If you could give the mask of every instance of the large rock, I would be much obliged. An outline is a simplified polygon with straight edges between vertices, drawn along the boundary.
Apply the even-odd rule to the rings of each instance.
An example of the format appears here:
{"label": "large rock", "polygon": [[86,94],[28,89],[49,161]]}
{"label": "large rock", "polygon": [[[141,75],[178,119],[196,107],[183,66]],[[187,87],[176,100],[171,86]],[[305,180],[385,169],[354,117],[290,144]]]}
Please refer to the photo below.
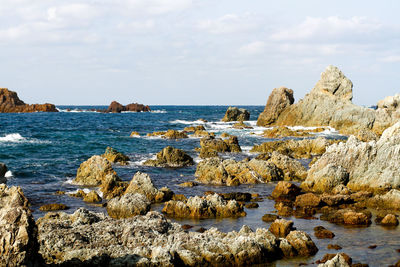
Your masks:
{"label": "large rock", "polygon": [[165,167],[178,168],[183,167],[190,166],[194,164],[192,157],[189,156],[185,151],[168,146],[161,150],[156,156],[157,158],[154,160],[151,159],[144,162],[143,165],[149,166],[160,167]]}
{"label": "large rock", "polygon": [[171,199],[173,194],[169,189],[165,188],[157,189],[154,185],[149,175],[141,172],[137,172],[133,177],[125,191],[124,194],[131,194],[136,193],[144,195],[147,199],[153,203],[157,203],[167,201]]}
{"label": "large rock", "polygon": [[224,118],[221,120],[225,122],[236,121],[246,121],[250,119],[250,114],[246,109],[234,107],[229,107],[226,112]]}
{"label": "large rock", "polygon": [[[392,110],[393,104],[388,109],[382,105],[376,110],[355,105],[351,102],[352,98],[352,82],[336,67],[329,65],[321,75],[321,78],[309,94],[295,104],[283,104],[283,111],[276,112],[278,117],[269,115],[265,112],[259,115],[258,126],[280,125],[278,126],[293,126],[297,125],[306,126],[330,126],[335,128],[346,134],[352,134],[364,129],[371,130],[380,135],[384,129],[394,124],[399,118],[400,112],[397,108],[396,112]],[[284,101],[269,101],[265,109],[267,111],[273,111],[276,103],[287,103]]]}
{"label": "large rock", "polygon": [[116,101],[113,101],[109,106],[106,111],[106,112],[113,113],[120,113],[124,111],[139,112],[146,112],[151,111],[150,107],[142,104],[133,103],[128,105],[124,106]]}
{"label": "large rock", "polygon": [[202,138],[200,141],[200,157],[203,158],[214,157],[218,155],[217,153],[220,152],[240,152],[242,151],[239,144],[238,139],[236,136],[230,136],[226,139],[216,138],[213,136],[209,136]]}
{"label": "large rock", "polygon": [[[378,141],[363,142],[352,136],[344,143],[335,144],[327,148],[326,153],[310,168],[305,184],[306,188],[318,191],[324,190],[328,190],[336,184],[343,184],[352,190],[370,190],[378,192],[383,190],[400,188],[400,122],[399,122],[384,131],[381,137]],[[349,175],[347,182],[346,171]]]}
{"label": "large rock", "polygon": [[372,198],[367,200],[369,205],[373,207],[377,207],[381,209],[400,210],[400,190],[394,189],[393,189],[388,192],[382,195],[377,195]]}
{"label": "large rock", "polygon": [[33,105],[26,104],[21,100],[19,98],[16,92],[11,91],[6,88],[0,88],[0,113],[17,113],[24,112],[22,113],[41,112],[58,112],[55,105],[46,103],[47,104],[31,104]]}
{"label": "large rock", "polygon": [[6,174],[8,170],[6,165],[5,164],[0,162],[0,184],[5,183],[6,183],[7,179],[5,178],[5,174]]}
{"label": "large rock", "polygon": [[294,103],[293,90],[283,87],[275,88],[270,95],[264,110],[259,116],[257,121],[257,125],[262,126],[269,125],[273,123],[277,120],[279,116],[286,108]]}
{"label": "large rock", "polygon": [[284,180],[290,180],[288,181],[297,180],[303,180],[305,179],[307,175],[307,171],[305,167],[297,160],[285,155],[283,155],[275,151],[271,154],[271,158],[267,161],[273,163],[276,167],[282,171]]}
{"label": "large rock", "polygon": [[222,197],[217,194],[209,195],[205,197],[191,197],[187,200],[181,201],[176,201],[172,200],[168,202],[166,202],[162,212],[170,216],[180,218],[195,218],[199,219],[214,218],[241,217],[246,215],[243,209],[243,206],[238,203],[234,200],[225,201]]}
{"label": "large rock", "polygon": [[[95,214],[84,209],[80,209],[70,215],[63,213],[50,213],[38,220],[40,252],[48,264],[80,265],[123,266],[130,266],[134,265],[147,266],[246,266],[269,263],[281,257],[283,248],[287,251],[290,246],[288,240],[284,239],[279,240],[271,233],[263,228],[253,231],[247,226],[243,226],[241,230],[224,233],[212,228],[202,233],[186,231],[177,223],[172,223],[159,213],[155,212],[149,212],[143,216],[136,216],[131,218],[116,220],[101,214]],[[296,245],[299,254],[303,254],[301,250],[304,246],[310,252],[310,240],[296,241],[299,237],[303,238],[303,234],[292,235],[292,243]]]}
{"label": "large rock", "polygon": [[34,220],[28,205],[28,201],[19,187],[12,187],[8,188],[5,184],[0,184],[0,266],[32,266],[40,259],[38,253],[39,245],[37,241],[37,228]]}
{"label": "large rock", "polygon": [[140,194],[135,194],[129,193],[122,196],[114,198],[110,200],[107,204],[107,211],[110,216],[111,217],[116,219],[132,217],[136,215],[143,215],[147,213],[150,209],[150,202],[144,195]]}
{"label": "large rock", "polygon": [[276,219],[270,226],[269,231],[275,235],[277,237],[286,237],[291,231],[295,230],[293,227],[293,221],[289,221],[284,219]]}
{"label": "large rock", "polygon": [[110,162],[115,163],[119,163],[122,165],[127,165],[129,160],[129,157],[118,151],[110,147],[107,147],[105,152],[102,156],[108,160]]}
{"label": "large rock", "polygon": [[97,186],[103,184],[108,180],[113,181],[118,181],[120,180],[116,173],[113,169],[110,162],[107,159],[97,155],[90,158],[86,161],[81,164],[77,171],[76,177],[73,181],[74,184],[88,186]]}
{"label": "large rock", "polygon": [[300,231],[291,231],[286,237],[287,241],[290,243],[300,256],[310,256],[315,254],[319,251],[315,244],[307,233]]}

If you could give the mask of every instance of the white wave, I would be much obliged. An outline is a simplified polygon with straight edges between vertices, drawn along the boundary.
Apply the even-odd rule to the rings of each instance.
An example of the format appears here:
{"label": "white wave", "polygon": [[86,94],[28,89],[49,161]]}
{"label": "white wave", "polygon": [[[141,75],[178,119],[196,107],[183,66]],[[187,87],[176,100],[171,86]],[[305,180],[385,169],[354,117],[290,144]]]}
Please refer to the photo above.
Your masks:
{"label": "white wave", "polygon": [[13,174],[10,170],[6,172],[5,175],[6,178],[10,178],[13,177]]}
{"label": "white wave", "polygon": [[81,188],[71,191],[67,191],[66,194],[74,194],[78,193],[79,190],[81,190],[86,194],[88,194],[91,190],[87,188]]}
{"label": "white wave", "polygon": [[80,109],[66,109],[56,108],[59,112],[63,112],[76,113],[95,113],[98,112],[94,110]]}
{"label": "white wave", "polygon": [[198,164],[199,163],[203,160],[201,158],[197,156],[198,157],[194,157],[193,160],[194,162]]}
{"label": "white wave", "polygon": [[188,125],[197,124],[205,124],[205,122],[201,120],[192,121],[180,120],[176,120],[172,121],[169,121],[169,123],[174,124],[184,124]]}
{"label": "white wave", "polygon": [[165,110],[153,110],[149,112],[153,113],[167,113],[167,111]]}
{"label": "white wave", "polygon": [[22,136],[18,133],[12,133],[10,134],[6,134],[5,136],[1,137],[0,138],[0,143],[26,143],[47,144],[52,142],[40,140],[34,139],[29,139]]}
{"label": "white wave", "polygon": [[254,147],[252,146],[241,146],[242,152],[245,153],[250,152],[250,150]]}

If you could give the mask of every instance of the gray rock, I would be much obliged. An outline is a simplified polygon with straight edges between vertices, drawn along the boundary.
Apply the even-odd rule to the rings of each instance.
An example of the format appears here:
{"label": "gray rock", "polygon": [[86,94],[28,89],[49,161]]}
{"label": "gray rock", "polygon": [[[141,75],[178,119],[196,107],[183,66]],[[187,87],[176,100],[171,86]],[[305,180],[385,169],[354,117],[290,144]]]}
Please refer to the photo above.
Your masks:
{"label": "gray rock", "polygon": [[325,192],[331,192],[337,186],[342,185],[346,185],[349,180],[349,173],[341,166],[337,166],[333,164],[329,164],[322,169],[312,168],[308,173],[307,179],[303,182],[301,186],[304,190],[322,193]]}
{"label": "gray rock", "polygon": [[116,181],[120,180],[116,173],[113,169],[111,163],[107,159],[97,155],[94,155],[86,161],[81,164],[77,171],[76,177],[73,181],[73,183],[78,185],[93,186],[97,186],[103,183],[108,180]]}
{"label": "gray rock", "polygon": [[150,209],[150,202],[144,195],[140,194],[135,194],[129,193],[122,196],[114,198],[110,200],[107,204],[107,211],[110,216],[111,217],[116,219],[134,217],[132,216],[146,214]]}
{"label": "gray rock", "polygon": [[246,121],[250,119],[250,114],[246,109],[234,107],[229,107],[226,112],[224,118],[221,120],[225,122],[236,121]]}
{"label": "gray rock", "polygon": [[269,125],[275,122],[278,118],[282,111],[286,109],[286,108],[294,103],[293,90],[283,87],[275,88],[270,95],[264,110],[259,116],[257,121],[257,125],[263,126],[265,125]]}
{"label": "gray rock", "polygon": [[349,267],[349,265],[346,261],[344,257],[340,254],[336,254],[336,256],[322,264],[319,264],[318,267]]}

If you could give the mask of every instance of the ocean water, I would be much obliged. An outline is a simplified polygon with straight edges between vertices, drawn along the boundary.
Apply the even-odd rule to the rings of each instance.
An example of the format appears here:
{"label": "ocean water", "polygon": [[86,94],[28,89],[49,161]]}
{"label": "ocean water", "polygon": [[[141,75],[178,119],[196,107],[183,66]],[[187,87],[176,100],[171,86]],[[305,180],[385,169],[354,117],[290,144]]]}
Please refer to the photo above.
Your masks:
{"label": "ocean water", "polygon": [[[176,193],[188,196],[201,195],[206,191],[227,192],[244,192],[257,193],[265,197],[271,193],[275,184],[242,185],[238,187],[208,186],[203,185],[191,188],[182,188],[176,185],[183,182],[194,180],[195,166],[179,169],[157,168],[142,166],[142,162],[152,157],[163,148],[168,145],[185,150],[199,163],[200,159],[194,148],[199,147],[199,138],[192,138],[177,140],[167,140],[157,137],[144,137],[146,133],[171,129],[182,130],[185,126],[204,125],[207,131],[213,132],[217,135],[226,132],[237,135],[243,152],[238,154],[222,154],[225,158],[232,157],[238,159],[257,156],[249,152],[252,146],[271,140],[253,134],[262,132],[265,128],[256,126],[256,120],[264,106],[242,106],[251,112],[250,124],[254,129],[237,130],[231,128],[233,123],[220,122],[228,106],[152,106],[152,113],[135,113],[107,114],[92,112],[88,109],[107,108],[103,106],[85,106],[77,107],[59,106],[60,113],[0,114],[0,162],[5,162],[10,171],[7,173],[8,185],[20,185],[29,199],[35,218],[43,216],[39,209],[41,205],[49,203],[64,203],[71,208],[65,212],[72,212],[77,208],[83,206],[96,212],[105,212],[104,208],[84,203],[81,199],[70,197],[66,195],[55,195],[56,191],[76,192],[80,187],[71,185],[70,181],[74,178],[79,165],[93,155],[104,153],[106,147],[110,146],[128,155],[131,160],[128,166],[115,165],[114,169],[123,180],[129,181],[138,170],[149,174],[157,187],[167,186]],[[372,266],[383,266],[395,263],[400,256],[396,249],[400,249],[400,228],[384,228],[373,224],[366,228],[347,228],[318,220],[308,220],[292,218],[297,229],[307,231],[321,250],[314,257],[275,262],[272,266],[294,266],[301,262],[311,263],[329,253],[337,253],[326,249],[327,244],[339,244],[344,248],[338,252],[348,253],[355,262],[368,263]],[[199,220],[174,220],[180,223],[194,225],[194,230],[200,227],[210,228],[214,226],[223,231],[239,230],[244,223],[255,229],[259,227],[270,227],[260,219],[265,213],[274,211],[274,202],[265,198],[258,209],[246,209],[247,216],[239,219]],[[334,232],[337,236],[332,240],[317,240],[313,234],[313,228],[321,224]],[[332,129],[319,134],[329,137],[338,137],[338,133]],[[141,137],[129,137],[132,130],[140,133]],[[155,205],[152,209],[161,210],[163,205]],[[371,244],[379,245],[373,250],[367,248]],[[198,119],[204,119],[209,122],[204,123]]]}

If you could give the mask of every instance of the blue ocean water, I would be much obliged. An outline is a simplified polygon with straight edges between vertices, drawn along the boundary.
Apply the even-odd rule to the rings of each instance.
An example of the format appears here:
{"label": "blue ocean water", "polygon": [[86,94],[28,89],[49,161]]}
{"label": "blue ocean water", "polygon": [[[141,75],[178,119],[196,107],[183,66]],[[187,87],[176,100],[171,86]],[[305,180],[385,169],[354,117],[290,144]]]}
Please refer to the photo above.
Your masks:
{"label": "blue ocean water", "polygon": [[[256,157],[248,151],[255,144],[259,144],[269,140],[253,133],[261,133],[265,128],[255,126],[256,119],[264,106],[242,106],[251,112],[250,124],[255,129],[237,130],[231,128],[232,124],[220,122],[228,106],[151,106],[153,112],[139,113],[108,114],[86,111],[90,109],[104,109],[106,106],[58,106],[60,113],[0,114],[0,162],[5,162],[12,174],[8,179],[8,185],[20,185],[31,202],[31,208],[36,218],[43,216],[39,209],[41,205],[49,203],[65,203],[71,208],[66,212],[72,212],[77,208],[83,206],[93,211],[104,212],[104,208],[84,203],[81,199],[70,197],[66,195],[55,195],[56,191],[74,192],[80,188],[69,183],[75,176],[79,165],[93,155],[102,155],[108,145],[130,156],[130,164],[126,166],[115,165],[114,169],[123,180],[129,181],[137,171],[147,172],[151,177],[158,188],[167,186],[176,193],[188,196],[201,195],[206,191],[227,192],[237,191],[255,193],[265,197],[271,193],[276,184],[242,185],[238,187],[204,186],[189,188],[181,188],[177,184],[194,179],[195,166],[179,169],[154,168],[140,165],[145,160],[151,158],[164,147],[169,145],[185,150],[199,163],[200,159],[194,148],[199,147],[199,138],[192,138],[176,140],[168,140],[156,137],[145,137],[146,133],[171,129],[180,130],[187,126],[204,125],[207,131],[213,132],[217,135],[226,132],[237,135],[244,153],[222,155],[235,158]],[[396,251],[399,247],[400,233],[399,229],[387,229],[374,224],[367,228],[345,228],[322,221],[298,219],[291,217],[296,227],[309,233],[320,249],[317,255],[308,259],[301,259],[302,262],[311,262],[321,258],[326,253],[335,253],[326,249],[327,243],[339,243],[345,252],[360,262],[368,263],[372,266],[379,266],[383,264],[392,264],[399,255]],[[274,202],[266,198],[257,209],[246,209],[247,216],[239,219],[207,220],[180,220],[179,222],[207,228],[214,226],[224,231],[239,230],[244,223],[254,228],[270,226],[260,220],[263,215],[274,211]],[[313,227],[321,225],[335,232],[336,236],[334,240],[319,240],[313,237]],[[276,262],[278,266],[294,266],[297,260]],[[138,131],[142,137],[129,137],[132,131]],[[370,243],[379,245],[375,250],[368,250]],[[160,211],[163,205],[156,205],[152,208]],[[198,119],[204,119],[209,122],[204,123]]]}

